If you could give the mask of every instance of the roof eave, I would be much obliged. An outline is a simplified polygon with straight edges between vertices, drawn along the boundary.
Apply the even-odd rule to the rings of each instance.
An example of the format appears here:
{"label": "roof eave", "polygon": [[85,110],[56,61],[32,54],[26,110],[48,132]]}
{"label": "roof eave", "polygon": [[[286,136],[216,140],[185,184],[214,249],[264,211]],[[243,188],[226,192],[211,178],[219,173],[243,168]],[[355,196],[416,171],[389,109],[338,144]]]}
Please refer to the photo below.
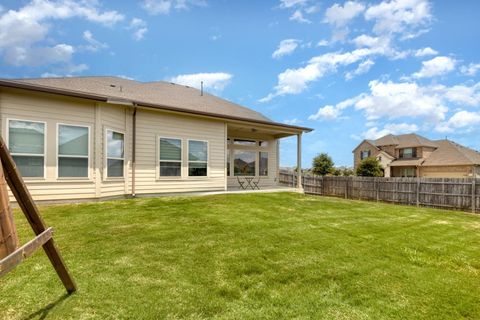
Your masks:
{"label": "roof eave", "polygon": [[[126,100],[122,100],[121,105],[128,104],[176,112],[210,117],[231,120],[254,123],[273,126],[283,128],[287,128],[295,131],[308,133],[314,130],[314,129],[306,127],[296,126],[270,121],[265,121],[232,116],[206,112],[181,109],[181,108],[158,104],[147,103],[140,101]],[[11,80],[0,79],[0,86],[19,89],[29,90],[46,93],[56,94],[73,97],[87,99],[104,102],[114,101],[119,100],[114,97],[88,93],[72,90],[62,89]]]}

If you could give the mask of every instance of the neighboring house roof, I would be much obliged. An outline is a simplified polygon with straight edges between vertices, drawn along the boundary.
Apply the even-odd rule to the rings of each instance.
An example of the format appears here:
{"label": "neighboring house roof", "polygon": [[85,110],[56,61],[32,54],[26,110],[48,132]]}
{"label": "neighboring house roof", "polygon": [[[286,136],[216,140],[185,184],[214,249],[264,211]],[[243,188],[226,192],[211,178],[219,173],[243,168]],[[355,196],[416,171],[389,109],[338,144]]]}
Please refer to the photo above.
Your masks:
{"label": "neighboring house roof", "polygon": [[207,93],[202,93],[195,88],[162,81],[150,82],[142,82],[116,77],[92,76],[88,77],[41,78],[29,79],[0,79],[0,86],[5,86],[66,95],[103,101],[114,100],[135,103],[142,106],[150,107],[230,119],[275,125],[305,131],[312,131],[312,129],[275,122],[258,112]]}
{"label": "neighboring house roof", "polygon": [[392,167],[414,166],[420,166],[424,160],[424,159],[419,158],[421,159],[397,159],[391,162],[390,165]]}
{"label": "neighboring house roof", "polygon": [[437,140],[433,141],[421,136],[414,134],[394,135],[390,134],[375,140],[364,140],[354,151],[358,149],[362,144],[366,142],[378,148],[385,146],[395,146],[396,149],[412,147],[431,147],[435,149],[426,158],[406,159],[394,159],[389,165],[395,167],[408,166],[443,166],[466,165],[480,165],[480,153],[472,149],[463,146],[449,140]]}
{"label": "neighboring house roof", "polygon": [[432,147],[436,147],[435,142],[423,137],[416,134],[412,134],[394,135],[390,134],[375,140],[373,140],[373,144],[377,146],[382,146],[395,145],[396,148],[403,148],[423,146]]}
{"label": "neighboring house roof", "polygon": [[454,165],[480,165],[480,153],[474,150],[460,145],[452,141],[448,140],[437,140],[436,143],[438,147],[422,164],[422,166],[431,166]]}

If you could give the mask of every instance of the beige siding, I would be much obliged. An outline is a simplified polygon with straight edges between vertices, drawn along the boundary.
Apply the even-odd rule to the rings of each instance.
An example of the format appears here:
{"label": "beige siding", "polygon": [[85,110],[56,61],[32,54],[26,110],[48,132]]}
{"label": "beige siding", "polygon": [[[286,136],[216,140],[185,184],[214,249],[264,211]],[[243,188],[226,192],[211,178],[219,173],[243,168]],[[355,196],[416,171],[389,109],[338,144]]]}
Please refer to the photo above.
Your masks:
{"label": "beige siding", "polygon": [[472,177],[472,166],[435,166],[430,167],[420,167],[420,177],[431,178],[465,178]]}
{"label": "beige siding", "polygon": [[[0,125],[3,137],[7,136],[7,119],[15,119],[45,122],[47,126],[46,139],[46,177],[42,179],[26,179],[26,183],[35,200],[48,200],[52,201],[114,197],[130,195],[132,191],[132,131],[133,107],[129,106],[115,105],[99,102],[50,94],[29,92],[24,90],[2,89],[0,93]],[[149,194],[217,191],[239,186],[234,176],[226,178],[227,124],[223,121],[137,108],[136,169],[136,195]],[[60,123],[65,124],[89,126],[90,130],[89,163],[89,178],[81,179],[58,179],[57,174],[57,127]],[[180,138],[183,142],[183,161],[182,168],[183,176],[179,178],[160,178],[158,171],[158,137],[169,137]],[[106,172],[106,130],[118,131],[125,134],[125,177],[118,179],[108,178]],[[209,157],[207,177],[188,177],[188,139],[208,141]],[[274,186],[278,178],[278,141],[273,136],[257,134],[257,139],[269,141],[268,147],[259,148],[255,151],[267,151],[269,155],[268,177],[262,177],[260,187]]]}
{"label": "beige siding", "polygon": [[[101,148],[100,148],[102,163],[98,165],[102,168],[101,197],[112,197],[122,195],[128,193],[127,185],[129,180],[129,170],[127,170],[131,157],[130,153],[131,145],[131,134],[128,134],[131,126],[128,122],[130,111],[127,107],[111,105],[102,103],[99,104],[101,121]],[[124,162],[125,166],[124,171],[124,178],[107,178],[106,161],[106,136],[107,130],[111,130],[124,133],[125,141],[125,149]]]}
{"label": "beige siding", "polygon": [[[228,147],[231,151],[230,156],[231,164],[231,170],[230,175],[228,178],[228,188],[238,188],[239,184],[236,176],[234,176],[234,161],[233,151],[239,149],[243,150],[256,151],[256,176],[255,180],[256,182],[259,175],[259,151],[268,152],[268,176],[261,176],[260,179],[259,187],[262,188],[274,186],[277,184],[278,179],[277,175],[278,171],[278,163],[277,145],[279,141],[270,136],[264,136],[263,141],[268,141],[268,147],[253,147],[237,146],[232,144]],[[234,139],[234,137],[230,137],[228,138]]]}
{"label": "beige siding", "polygon": [[[2,136],[7,139],[7,119],[15,119],[37,121],[42,121],[46,123],[46,132],[47,136],[45,156],[46,170],[45,179],[26,179],[26,183],[35,200],[94,198],[95,194],[95,181],[93,133],[95,115],[93,102],[77,99],[71,99],[48,94],[32,93],[25,94],[22,90],[1,90],[0,113],[2,128]],[[90,157],[89,161],[90,179],[85,179],[66,180],[57,178],[57,147],[56,142],[58,123],[90,126]]]}
{"label": "beige siding", "polygon": [[[222,121],[204,120],[196,118],[144,110],[138,110],[137,115],[136,186],[136,194],[198,192],[224,190],[225,186],[225,125]],[[182,138],[182,178],[159,177],[158,170],[158,137]],[[188,139],[208,141],[208,177],[188,177]]]}

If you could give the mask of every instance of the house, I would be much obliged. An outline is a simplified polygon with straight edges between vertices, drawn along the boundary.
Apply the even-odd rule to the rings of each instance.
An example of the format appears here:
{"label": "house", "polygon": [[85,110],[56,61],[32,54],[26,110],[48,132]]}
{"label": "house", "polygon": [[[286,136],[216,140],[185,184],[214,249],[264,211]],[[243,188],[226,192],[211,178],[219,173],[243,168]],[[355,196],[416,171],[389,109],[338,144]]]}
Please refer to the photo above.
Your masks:
{"label": "house", "polygon": [[394,135],[390,134],[375,140],[364,140],[353,150],[354,158],[354,167],[357,168],[360,162],[367,157],[374,157],[379,160],[384,170],[385,177],[432,177],[457,178],[480,177],[480,153],[476,151],[458,144],[448,139],[440,140],[431,140],[416,134],[412,134]]}
{"label": "house", "polygon": [[297,160],[301,163],[301,134],[312,129],[275,122],[252,110],[190,87],[161,81],[144,83],[116,77],[72,77],[68,78],[55,78],[0,80],[0,114],[2,135],[35,200],[101,199],[105,198],[144,195],[222,191],[238,188],[237,177],[250,176],[260,180],[260,188],[276,187],[279,164],[279,139],[297,135]]}

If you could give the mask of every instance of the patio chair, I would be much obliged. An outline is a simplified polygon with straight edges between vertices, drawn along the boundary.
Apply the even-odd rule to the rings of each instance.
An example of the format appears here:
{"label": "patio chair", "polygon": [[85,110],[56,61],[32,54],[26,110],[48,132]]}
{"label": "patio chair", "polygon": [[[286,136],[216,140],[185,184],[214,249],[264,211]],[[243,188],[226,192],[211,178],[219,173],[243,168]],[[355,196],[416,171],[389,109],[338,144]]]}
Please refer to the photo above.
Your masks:
{"label": "patio chair", "polygon": [[253,187],[252,188],[253,190],[258,189],[256,190],[260,190],[259,185],[260,181],[260,177],[257,177],[259,178],[255,181],[256,180],[252,180]]}
{"label": "patio chair", "polygon": [[240,186],[243,190],[246,190],[245,181],[241,181],[239,177],[237,175],[237,180]]}

